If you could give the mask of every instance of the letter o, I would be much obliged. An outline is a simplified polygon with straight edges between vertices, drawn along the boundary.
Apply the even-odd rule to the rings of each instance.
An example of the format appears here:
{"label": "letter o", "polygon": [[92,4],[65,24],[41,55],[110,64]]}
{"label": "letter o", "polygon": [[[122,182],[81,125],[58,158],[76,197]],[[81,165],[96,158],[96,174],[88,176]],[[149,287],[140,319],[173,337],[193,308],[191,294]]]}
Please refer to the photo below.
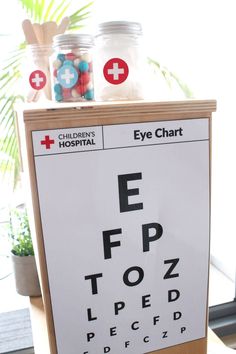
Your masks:
{"label": "letter o", "polygon": [[[144,277],[144,272],[142,268],[137,266],[133,266],[133,267],[128,268],[125,272],[123,276],[123,280],[125,284],[125,285],[130,286],[135,286],[142,282],[142,281]],[[129,274],[134,271],[138,272],[138,279],[136,281],[132,282],[129,280]]]}

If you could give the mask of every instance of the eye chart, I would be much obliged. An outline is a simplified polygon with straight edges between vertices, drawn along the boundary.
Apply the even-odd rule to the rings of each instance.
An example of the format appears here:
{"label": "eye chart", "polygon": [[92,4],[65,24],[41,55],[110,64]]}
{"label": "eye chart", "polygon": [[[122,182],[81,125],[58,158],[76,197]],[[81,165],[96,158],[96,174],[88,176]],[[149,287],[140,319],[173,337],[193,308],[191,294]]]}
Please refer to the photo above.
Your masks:
{"label": "eye chart", "polygon": [[202,118],[151,122],[85,126],[74,128],[39,130],[32,131],[33,150],[50,294],[58,354],[141,354],[174,346],[206,337],[206,326],[209,248],[209,119]]}

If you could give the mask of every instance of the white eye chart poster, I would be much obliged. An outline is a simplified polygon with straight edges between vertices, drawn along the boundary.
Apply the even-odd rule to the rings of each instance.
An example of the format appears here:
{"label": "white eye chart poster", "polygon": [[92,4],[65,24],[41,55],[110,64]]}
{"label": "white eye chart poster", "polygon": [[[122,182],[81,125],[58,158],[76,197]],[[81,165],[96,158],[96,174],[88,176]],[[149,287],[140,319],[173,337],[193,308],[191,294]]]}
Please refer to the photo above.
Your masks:
{"label": "white eye chart poster", "polygon": [[209,247],[209,119],[186,119],[179,120],[57,129],[32,132],[38,192],[54,325],[58,354],[142,354],[206,337],[206,325]]}

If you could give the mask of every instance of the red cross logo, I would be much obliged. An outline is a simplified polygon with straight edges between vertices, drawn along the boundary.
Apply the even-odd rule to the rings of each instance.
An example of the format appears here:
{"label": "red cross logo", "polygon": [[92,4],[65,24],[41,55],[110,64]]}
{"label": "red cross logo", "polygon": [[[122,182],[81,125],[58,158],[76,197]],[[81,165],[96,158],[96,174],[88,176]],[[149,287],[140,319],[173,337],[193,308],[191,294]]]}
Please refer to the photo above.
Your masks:
{"label": "red cross logo", "polygon": [[45,145],[46,149],[50,149],[51,148],[51,144],[53,144],[56,142],[52,139],[50,139],[49,135],[46,135],[44,139],[44,140],[41,141],[41,145]]}
{"label": "red cross logo", "polygon": [[43,71],[39,70],[36,70],[32,72],[29,77],[29,81],[32,88],[36,90],[41,90],[45,86],[47,81],[46,76]]}
{"label": "red cross logo", "polygon": [[123,83],[127,78],[129,73],[129,69],[127,63],[123,60],[119,58],[112,58],[104,65],[103,72],[105,78],[109,83],[117,85]]}

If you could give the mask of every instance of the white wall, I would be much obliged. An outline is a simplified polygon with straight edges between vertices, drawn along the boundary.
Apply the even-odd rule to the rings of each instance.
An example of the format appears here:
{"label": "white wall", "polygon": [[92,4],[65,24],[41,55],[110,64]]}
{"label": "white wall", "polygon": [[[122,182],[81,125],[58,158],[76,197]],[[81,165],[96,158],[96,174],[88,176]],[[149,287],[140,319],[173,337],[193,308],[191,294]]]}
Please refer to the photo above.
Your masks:
{"label": "white wall", "polygon": [[[192,90],[197,98],[216,98],[218,103],[218,108],[213,120],[213,165],[212,188],[212,252],[216,255],[220,255],[223,263],[232,270],[235,257],[235,209],[236,189],[235,185],[236,177],[235,161],[236,141],[235,137],[236,121],[236,115],[234,102],[236,94],[236,37],[235,0],[148,0],[144,1],[132,0],[95,0],[94,11],[87,30],[94,30],[98,22],[116,20],[133,20],[142,22],[144,29],[148,55],[152,56],[178,75]],[[7,0],[0,15],[0,33],[5,32],[14,33],[14,39],[21,37],[19,8],[16,7],[17,0]],[[0,52],[4,54],[8,48],[8,40],[4,40],[4,50]],[[84,2],[75,1],[75,7],[81,6]],[[156,97],[162,97],[161,88]]]}

